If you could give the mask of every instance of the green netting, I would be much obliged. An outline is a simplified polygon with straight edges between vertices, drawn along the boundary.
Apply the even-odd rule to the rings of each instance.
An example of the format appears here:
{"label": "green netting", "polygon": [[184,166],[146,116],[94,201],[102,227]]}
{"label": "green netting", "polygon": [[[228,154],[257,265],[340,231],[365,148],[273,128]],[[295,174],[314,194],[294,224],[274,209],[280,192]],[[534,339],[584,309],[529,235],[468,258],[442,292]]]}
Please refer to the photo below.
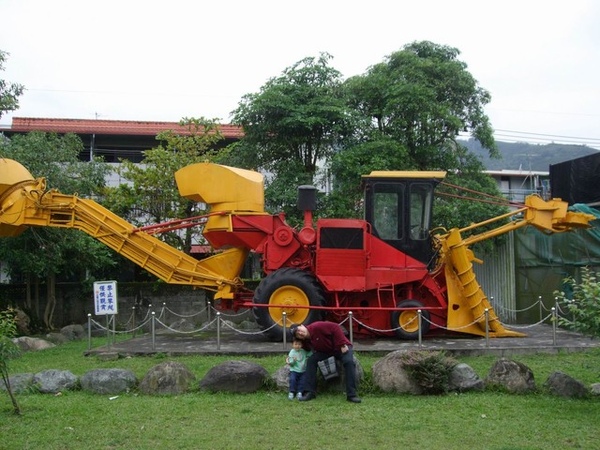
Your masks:
{"label": "green netting", "polygon": [[[591,222],[592,227],[588,229],[582,229],[564,233],[548,235],[532,227],[528,227],[515,231],[516,302],[519,312],[517,318],[518,323],[534,323],[547,316],[551,307],[555,306],[555,290],[566,291],[565,278],[572,277],[578,280],[581,267],[587,266],[596,271],[600,269],[600,211],[583,204],[577,204],[572,206],[570,210],[594,215],[598,219]],[[532,307],[542,299],[542,307]]]}

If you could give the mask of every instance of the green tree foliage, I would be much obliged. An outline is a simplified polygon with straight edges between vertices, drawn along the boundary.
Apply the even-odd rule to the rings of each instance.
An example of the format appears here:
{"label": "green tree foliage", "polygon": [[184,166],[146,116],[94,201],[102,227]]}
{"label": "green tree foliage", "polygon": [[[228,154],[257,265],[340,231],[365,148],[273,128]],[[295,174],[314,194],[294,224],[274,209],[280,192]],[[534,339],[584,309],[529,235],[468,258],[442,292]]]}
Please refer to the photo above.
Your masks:
{"label": "green tree foliage", "polygon": [[[300,214],[295,210],[296,186],[303,184],[315,184],[320,187],[332,188],[330,195],[320,198],[318,215],[345,217],[361,217],[361,176],[373,170],[444,170],[450,172],[456,185],[480,184],[489,195],[499,196],[498,187],[480,177],[483,167],[477,159],[470,156],[457,138],[465,132],[478,139],[493,157],[498,155],[492,129],[483,109],[491,97],[468,72],[466,64],[458,59],[460,52],[454,48],[422,41],[411,43],[370,68],[366,73],[342,81],[340,73],[329,65],[332,56],[322,53],[320,58],[306,58],[285,70],[281,76],[269,80],[258,93],[245,95],[234,113],[234,122],[244,127],[245,137],[230,154],[230,164],[268,172],[266,195],[267,207],[272,212],[283,210],[288,217]],[[470,220],[478,220],[494,216],[499,207],[482,205]],[[439,204],[461,211],[455,200],[446,200]],[[445,226],[456,226],[456,213]],[[470,182],[470,176],[477,176],[478,181]]]}
{"label": "green tree foliage", "polygon": [[[219,154],[218,144],[223,138],[216,121],[203,118],[183,118],[179,124],[187,130],[183,133],[171,130],[160,133],[156,139],[161,142],[157,147],[143,152],[144,157],[140,164],[125,160],[121,161],[121,165],[117,170],[119,174],[126,182],[107,190],[104,204],[112,211],[140,227],[164,222],[170,220],[194,217],[204,213],[196,203],[180,196],[175,181],[174,175],[176,171],[191,164],[214,160]],[[163,234],[159,237],[172,246],[189,253],[196,233],[192,228]]]}
{"label": "green tree foliage", "polygon": [[[110,250],[95,240],[77,230],[30,227],[19,236],[0,240],[0,259],[7,263],[9,274],[14,277],[24,276],[28,286],[25,309],[36,318],[41,318],[37,285],[40,280],[46,280],[47,296],[47,305],[43,315],[45,325],[49,328],[53,327],[52,319],[56,302],[54,286],[57,274],[66,279],[81,279],[86,276],[85,271],[98,269],[113,263]],[[74,133],[62,136],[52,133],[32,132],[25,135],[15,135],[9,140],[0,140],[0,157],[14,159],[27,168],[34,178],[45,177],[48,189],[56,189],[65,194],[76,194],[82,197],[93,197],[100,193],[104,185],[106,176],[110,168],[99,161],[84,162],[77,159],[84,146],[81,141]]]}
{"label": "green tree foliage", "polygon": [[581,281],[577,281],[574,277],[570,277],[564,280],[567,292],[563,291],[555,291],[554,293],[558,301],[566,308],[567,316],[559,318],[560,325],[572,330],[596,337],[600,337],[600,272],[594,272],[588,267],[581,268]]}
{"label": "green tree foliage", "polygon": [[351,110],[347,106],[341,90],[342,83],[341,74],[328,64],[333,57],[323,52],[318,58],[308,57],[285,69],[281,76],[270,79],[257,93],[245,95],[233,113],[233,121],[244,128],[244,137],[235,152],[237,160],[244,167],[263,170],[273,175],[267,179],[267,208],[282,210],[291,215],[295,214],[296,186],[303,184],[312,184],[318,181],[318,168],[323,166],[354,132],[355,120]]}
{"label": "green tree foliage", "polygon": [[463,132],[469,132],[482,143],[483,147],[495,154],[496,150],[492,129],[482,108],[491,100],[490,94],[482,88],[467,70],[466,64],[458,59],[460,53],[458,49],[423,41],[413,43],[387,57],[385,61],[370,68],[365,75],[352,77],[345,82],[350,104],[371,120],[371,127],[405,146],[409,157],[405,167],[422,170],[441,169],[447,170],[457,168],[459,161],[455,153],[457,146],[456,138]]}
{"label": "green tree foliage", "polygon": [[[490,101],[490,94],[482,88],[467,70],[466,64],[458,59],[458,49],[423,41],[410,44],[386,58],[384,62],[371,67],[366,74],[349,78],[344,86],[349,104],[364,116],[362,123],[368,125],[360,132],[361,142],[337,153],[330,164],[338,194],[331,198],[330,210],[348,211],[358,204],[359,192],[354,186],[359,184],[361,175],[373,170],[447,170],[452,184],[481,190],[490,196],[501,197],[498,188],[491,178],[481,173],[484,168],[479,159],[470,154],[457,138],[461,133],[469,132],[496,158],[497,152],[492,129],[482,108]],[[476,222],[507,212],[504,207],[487,203],[463,203],[458,200],[447,198],[437,203],[435,216],[440,218],[439,224],[448,227],[460,226],[461,217]]]}
{"label": "green tree foliage", "polygon": [[19,349],[15,343],[10,339],[16,335],[16,329],[17,329],[14,310],[10,309],[4,311],[0,311],[0,374],[12,403],[13,407],[13,412],[18,415],[21,414],[21,409],[11,388],[9,376],[9,368],[8,363],[9,359],[13,358],[19,355]]}
{"label": "green tree foliage", "polygon": [[[10,83],[0,78],[0,119],[5,112],[17,110],[19,106],[18,100],[25,88],[22,85],[14,83]],[[6,52],[0,50],[0,72],[4,71],[4,64],[9,54]]]}

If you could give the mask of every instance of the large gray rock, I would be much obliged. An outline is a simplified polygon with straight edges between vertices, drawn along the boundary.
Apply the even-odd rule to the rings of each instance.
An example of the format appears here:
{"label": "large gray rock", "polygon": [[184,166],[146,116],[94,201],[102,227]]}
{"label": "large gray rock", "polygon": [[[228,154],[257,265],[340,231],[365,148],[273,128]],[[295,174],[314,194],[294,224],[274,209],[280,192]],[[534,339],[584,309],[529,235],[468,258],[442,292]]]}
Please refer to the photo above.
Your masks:
{"label": "large gray rock", "polygon": [[[341,376],[327,380],[324,379],[320,372],[317,372],[318,390],[322,392],[326,391],[345,392],[345,373],[342,365],[340,361],[336,361],[337,371]],[[284,365],[271,376],[271,379],[280,391],[287,391],[289,388],[289,366]],[[356,357],[356,355],[353,355],[355,364],[356,365],[355,372],[356,384],[358,386],[364,377],[364,371],[360,362]]]}
{"label": "large gray rock", "polygon": [[464,363],[460,363],[454,366],[450,374],[449,383],[449,390],[452,391],[464,392],[471,391],[482,391],[485,387],[485,383],[470,366]]}
{"label": "large gray rock", "polygon": [[15,315],[15,321],[17,328],[17,333],[20,335],[26,335],[30,334],[30,323],[31,321],[29,316],[20,308],[15,308],[16,317]]}
{"label": "large gray rock", "polygon": [[289,386],[289,376],[290,370],[288,365],[284,365],[277,370],[271,377],[271,379],[277,388],[279,390],[288,392]]}
{"label": "large gray rock", "polygon": [[174,395],[183,393],[188,391],[196,380],[195,376],[184,364],[173,361],[169,361],[157,365],[151,368],[142,379],[138,387],[139,391],[146,394],[167,395]]}
{"label": "large gray rock", "polygon": [[533,372],[527,366],[522,363],[504,358],[501,358],[495,362],[485,380],[486,386],[503,389],[511,393],[523,393],[535,391],[536,387]]}
{"label": "large gray rock", "polygon": [[69,340],[64,334],[55,332],[51,332],[51,333],[46,334],[45,339],[50,342],[56,345],[60,345],[68,342]]}
{"label": "large gray rock", "polygon": [[33,380],[34,385],[38,388],[39,392],[44,393],[57,393],[66,390],[72,390],[78,388],[78,378],[69,371],[63,370],[50,369],[35,374]]}
{"label": "large gray rock", "polygon": [[398,350],[388,354],[376,362],[372,368],[373,383],[384,392],[406,394],[406,393],[418,395],[422,393],[422,389],[416,382],[412,380],[408,373],[403,367],[402,356],[407,351]]}
{"label": "large gray rock", "polygon": [[130,390],[135,387],[137,383],[137,379],[132,371],[123,369],[111,368],[107,369],[96,369],[88,371],[80,378],[80,383],[83,390],[99,394],[119,394]]}
{"label": "large gray rock", "polygon": [[596,396],[600,396],[600,383],[594,383],[590,385],[590,391],[591,395]]}
{"label": "large gray rock", "polygon": [[190,321],[184,318],[181,318],[171,323],[169,326],[172,330],[180,332],[190,332],[195,330],[195,324]]}
{"label": "large gray rock", "polygon": [[544,385],[552,394],[563,397],[570,398],[582,398],[587,397],[590,393],[586,386],[581,382],[562,372],[557,371],[550,374]]}
{"label": "large gray rock", "polygon": [[25,352],[30,351],[37,351],[55,347],[57,345],[40,338],[36,338],[25,336],[13,338],[13,342],[20,348],[20,350]]}
{"label": "large gray rock", "polygon": [[61,332],[69,341],[80,340],[86,337],[86,332],[85,328],[81,325],[77,324],[69,325],[62,327]]}
{"label": "large gray rock", "polygon": [[[11,387],[11,391],[16,394],[31,392],[37,390],[34,386],[33,382],[34,374],[32,373],[22,373],[20,374],[15,374],[9,377],[9,382]],[[7,391],[4,381],[0,379],[0,391]]]}
{"label": "large gray rock", "polygon": [[200,389],[215,392],[221,391],[239,393],[250,393],[255,392],[262,388],[266,380],[269,376],[267,370],[258,364],[246,361],[227,361],[210,369],[199,384]]}

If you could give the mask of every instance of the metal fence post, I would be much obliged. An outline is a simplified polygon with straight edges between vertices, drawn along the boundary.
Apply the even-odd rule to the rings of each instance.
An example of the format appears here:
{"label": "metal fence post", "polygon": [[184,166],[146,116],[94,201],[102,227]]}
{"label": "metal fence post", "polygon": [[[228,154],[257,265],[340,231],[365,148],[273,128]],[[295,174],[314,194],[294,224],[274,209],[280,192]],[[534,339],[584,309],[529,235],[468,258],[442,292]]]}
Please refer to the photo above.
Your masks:
{"label": "metal fence post", "polygon": [[538,297],[539,307],[539,321],[541,322],[543,318],[543,309],[542,296],[540,296]]}
{"label": "metal fence post", "polygon": [[155,313],[156,312],[152,311],[151,316],[151,335],[152,345],[152,349],[154,352],[156,347],[155,334]]}
{"label": "metal fence post", "polygon": [[217,329],[217,350],[220,350],[220,334],[221,328],[220,317],[221,313],[219,312],[216,313]]}
{"label": "metal fence post", "polygon": [[132,308],[132,337],[135,337],[136,329],[136,309],[134,305]]}
{"label": "metal fence post", "polygon": [[487,307],[485,310],[485,332],[486,348],[489,348],[489,310]]}
{"label": "metal fence post", "polygon": [[283,344],[283,350],[286,350],[287,342],[287,315],[285,311],[282,314],[282,328],[283,340],[282,338]]}
{"label": "metal fence post", "polygon": [[552,314],[553,334],[553,345],[556,346],[556,337],[557,317],[557,311],[555,307],[553,307],[551,308]]}
{"label": "metal fence post", "polygon": [[88,350],[91,350],[91,314],[88,314]]}
{"label": "metal fence post", "polygon": [[354,344],[353,339],[353,315],[352,311],[349,311],[348,315],[349,321],[349,338],[352,346]]}
{"label": "metal fence post", "polygon": [[422,346],[422,312],[420,308],[418,311],[417,309],[418,319],[418,347],[421,348]]}
{"label": "metal fence post", "polygon": [[207,303],[207,323],[210,323],[211,321],[211,303],[209,300]]}

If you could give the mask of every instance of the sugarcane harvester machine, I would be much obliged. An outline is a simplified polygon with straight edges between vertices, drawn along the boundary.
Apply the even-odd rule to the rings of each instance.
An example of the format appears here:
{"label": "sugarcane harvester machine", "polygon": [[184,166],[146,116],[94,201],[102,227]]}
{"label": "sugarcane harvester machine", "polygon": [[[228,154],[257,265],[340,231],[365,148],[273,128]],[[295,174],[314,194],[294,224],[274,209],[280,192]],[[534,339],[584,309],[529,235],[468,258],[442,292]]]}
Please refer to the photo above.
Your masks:
{"label": "sugarcane harvester machine", "polygon": [[[567,210],[568,204],[557,198],[546,202],[536,195],[528,197],[523,207],[507,214],[463,229],[430,231],[434,189],[446,174],[440,171],[419,172],[377,171],[363,177],[365,219],[312,218],[316,203],[315,187],[300,186],[298,205],[304,212],[304,224],[296,229],[287,224],[283,214],[272,215],[264,211],[264,177],[257,172],[209,163],[192,164],[176,172],[175,178],[180,194],[187,199],[205,203],[209,209],[204,223],[203,236],[215,250],[214,255],[198,260],[156,238],[152,233],[139,229],[92,200],[47,189],[43,178],[34,179],[27,169],[14,160],[0,159],[0,236],[15,236],[29,226],[41,226],[80,229],[167,283],[189,285],[214,292],[215,307],[224,310],[251,308],[258,324],[273,340],[282,339],[285,315],[285,326],[325,319],[342,323],[352,311],[353,333],[396,336],[405,339],[415,339],[435,330],[493,337],[523,336],[502,324],[477,281],[471,264],[477,260],[470,248],[472,244],[529,225],[548,233],[561,232],[587,226],[594,216]],[[246,287],[239,276],[251,251],[260,256],[263,276],[255,291]],[[512,216],[512,220],[492,230],[463,237],[477,228]]]}

